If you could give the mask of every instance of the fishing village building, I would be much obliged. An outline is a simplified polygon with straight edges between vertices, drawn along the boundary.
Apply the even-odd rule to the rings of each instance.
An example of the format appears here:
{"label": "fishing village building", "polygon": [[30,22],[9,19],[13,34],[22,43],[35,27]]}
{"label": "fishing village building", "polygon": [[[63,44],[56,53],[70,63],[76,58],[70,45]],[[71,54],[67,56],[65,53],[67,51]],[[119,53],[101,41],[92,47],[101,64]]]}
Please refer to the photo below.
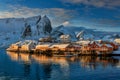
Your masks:
{"label": "fishing village building", "polygon": [[98,54],[102,53],[100,54],[106,53],[104,54],[112,53],[113,51],[118,49],[118,45],[116,43],[112,42],[102,43],[95,41],[87,41],[89,40],[85,41],[80,41],[73,43],[65,42],[67,43],[59,43],[43,42],[38,42],[38,43],[34,41],[30,40],[32,41],[27,40],[23,42],[18,42],[14,44],[13,44],[6,50],[11,51],[15,51],[19,50],[20,52],[24,51],[26,52],[33,51],[34,53],[39,52],[37,53],[41,52],[40,53],[42,52],[46,54],[47,53],[51,53],[49,54],[53,53],[52,54],[56,53],[60,54],[67,53],[77,54],[75,53],[80,54]]}

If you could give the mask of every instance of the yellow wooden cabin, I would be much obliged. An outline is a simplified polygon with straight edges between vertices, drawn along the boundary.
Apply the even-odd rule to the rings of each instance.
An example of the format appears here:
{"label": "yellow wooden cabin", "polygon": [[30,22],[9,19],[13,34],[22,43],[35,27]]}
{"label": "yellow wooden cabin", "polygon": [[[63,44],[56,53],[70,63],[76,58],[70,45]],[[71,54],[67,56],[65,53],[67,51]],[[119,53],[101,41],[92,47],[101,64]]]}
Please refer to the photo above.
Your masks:
{"label": "yellow wooden cabin", "polygon": [[51,44],[50,43],[46,44],[48,43],[44,43],[42,44],[38,44],[35,49],[39,51],[45,51],[49,49],[50,49]]}

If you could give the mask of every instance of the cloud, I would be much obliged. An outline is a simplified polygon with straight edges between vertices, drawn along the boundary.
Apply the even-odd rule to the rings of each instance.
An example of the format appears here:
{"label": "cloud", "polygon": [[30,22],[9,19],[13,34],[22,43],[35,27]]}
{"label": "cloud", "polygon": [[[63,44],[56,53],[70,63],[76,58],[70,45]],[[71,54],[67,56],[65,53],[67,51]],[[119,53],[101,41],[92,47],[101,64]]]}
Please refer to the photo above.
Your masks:
{"label": "cloud", "polygon": [[61,24],[66,21],[67,21],[75,16],[76,13],[77,15],[76,11],[72,10],[68,10],[61,8],[42,8],[44,9],[38,8],[31,8],[24,6],[16,5],[12,6],[14,5],[8,5],[8,7],[7,5],[8,9],[3,11],[0,11],[0,18],[14,18],[12,17],[18,18],[25,17],[23,18],[39,15],[43,15],[41,16],[45,15],[49,16],[52,21],[53,24],[57,25],[61,23]]}
{"label": "cloud", "polygon": [[37,15],[40,10],[36,9],[34,9],[26,7],[22,7],[18,5],[16,6],[8,5],[7,8],[9,9],[2,11],[0,11],[0,18],[10,18],[15,17],[16,18],[27,17],[34,16],[36,14]]}
{"label": "cloud", "polygon": [[65,26],[67,26],[71,23],[68,21],[67,21],[63,22],[64,27]]}
{"label": "cloud", "polygon": [[120,0],[60,0],[65,3],[77,4],[81,4],[88,5],[89,7],[89,5],[93,6],[98,7],[111,8],[120,7]]}

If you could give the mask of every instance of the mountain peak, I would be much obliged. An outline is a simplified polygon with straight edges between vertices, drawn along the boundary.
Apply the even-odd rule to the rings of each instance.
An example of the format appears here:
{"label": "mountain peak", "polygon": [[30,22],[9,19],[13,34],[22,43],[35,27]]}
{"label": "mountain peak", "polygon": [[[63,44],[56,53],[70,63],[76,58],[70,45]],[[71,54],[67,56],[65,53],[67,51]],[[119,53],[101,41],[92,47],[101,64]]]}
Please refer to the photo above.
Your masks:
{"label": "mountain peak", "polygon": [[[37,26],[38,31],[39,29],[42,31],[39,32],[44,33],[46,33],[44,34],[49,33],[53,30],[52,29],[51,22],[49,18],[45,15],[45,17],[44,15],[38,23]],[[41,28],[42,28],[42,30],[40,29]]]}
{"label": "mountain peak", "polygon": [[46,15],[42,17],[41,20],[42,22],[42,20],[46,22],[50,23],[50,18],[49,20],[48,15],[47,17]]}
{"label": "mountain peak", "polygon": [[45,18],[48,18],[47,15],[42,16]]}

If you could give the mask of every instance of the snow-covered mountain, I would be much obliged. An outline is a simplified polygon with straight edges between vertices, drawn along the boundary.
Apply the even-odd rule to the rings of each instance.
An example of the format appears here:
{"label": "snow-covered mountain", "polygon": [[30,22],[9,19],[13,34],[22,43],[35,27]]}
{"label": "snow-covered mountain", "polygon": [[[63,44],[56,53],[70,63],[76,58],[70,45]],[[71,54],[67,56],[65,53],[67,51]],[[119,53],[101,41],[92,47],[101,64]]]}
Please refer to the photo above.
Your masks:
{"label": "snow-covered mountain", "polygon": [[79,40],[82,39],[92,39],[92,41],[95,37],[94,34],[91,33],[87,31],[82,30],[82,31],[79,32],[76,36]]}
{"label": "snow-covered mountain", "polygon": [[60,26],[59,26],[53,29],[52,33],[50,34],[55,38],[59,38],[59,36],[65,34],[69,34],[72,38],[74,40],[78,40],[82,39],[87,40],[85,39],[89,40],[87,39],[92,40],[114,40],[116,38],[120,38],[120,34],[119,36],[120,33],[116,32],[109,32],[101,31],[97,31],[93,29],[88,29],[84,27],[77,27],[73,26],[69,27],[71,26],[65,27],[62,25]]}
{"label": "snow-covered mountain", "polygon": [[52,30],[51,22],[49,18],[46,15],[42,17],[41,16],[37,16],[26,18],[12,18],[0,19],[0,46],[2,47],[6,46],[5,47],[19,40],[30,39],[39,39],[40,37],[44,37],[49,35]]}
{"label": "snow-covered mountain", "polygon": [[42,17],[41,16],[37,16],[26,18],[12,18],[0,19],[0,48],[3,47],[7,47],[11,44],[16,42],[17,41],[21,40],[32,39],[37,40],[42,37],[50,36],[56,39],[57,40],[59,40],[59,37],[64,34],[65,35],[70,35],[72,41],[75,41],[81,39],[92,39],[97,40],[99,39],[108,40],[112,39],[111,40],[116,38],[120,38],[120,37],[119,33],[115,33],[99,31],[95,31],[94,29],[88,29],[84,27],[74,27],[76,26],[69,27],[71,26],[66,27],[62,25],[58,26],[59,27],[52,28],[51,22],[49,18],[46,15]]}
{"label": "snow-covered mountain", "polygon": [[58,39],[60,39],[58,38],[62,35],[70,35],[71,39],[71,41],[76,41],[77,39],[74,31],[72,30],[70,29],[72,28],[65,27],[62,25],[59,26],[53,29],[52,33],[51,34],[52,37]]}
{"label": "snow-covered mountain", "polygon": [[25,23],[31,24],[29,25],[34,25],[39,18],[40,17],[42,16],[33,16],[35,17],[25,18],[10,18],[0,19],[0,29],[1,27],[0,32],[10,32],[14,30],[16,33],[16,30],[22,31],[23,27],[24,29]]}

